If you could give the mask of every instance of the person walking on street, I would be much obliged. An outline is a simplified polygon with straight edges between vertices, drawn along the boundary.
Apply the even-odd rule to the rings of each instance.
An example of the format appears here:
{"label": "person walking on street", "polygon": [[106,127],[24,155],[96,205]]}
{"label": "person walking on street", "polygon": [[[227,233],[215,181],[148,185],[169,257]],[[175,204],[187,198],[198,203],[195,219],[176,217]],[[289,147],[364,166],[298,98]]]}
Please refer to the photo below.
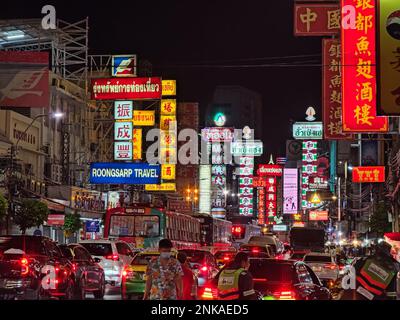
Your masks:
{"label": "person walking on street", "polygon": [[238,252],[235,257],[231,264],[228,265],[220,271],[216,278],[219,297],[222,300],[256,300],[257,296],[254,289],[254,285],[252,275],[248,271],[249,266],[250,266],[248,254],[245,252]]}
{"label": "person walking on street", "polygon": [[178,300],[182,299],[183,289],[183,283],[182,278],[184,275],[181,265],[175,258],[171,256],[171,253],[173,246],[172,242],[168,239],[163,239],[159,241],[159,250],[160,254],[159,257],[153,259],[149,262],[146,273],[146,282],[145,291],[143,299],[146,300]]}
{"label": "person walking on street", "polygon": [[177,258],[181,265],[183,272],[184,276],[183,277],[183,300],[196,300],[197,298],[197,279],[190,267],[188,262],[187,259],[187,255],[183,252],[179,252]]}

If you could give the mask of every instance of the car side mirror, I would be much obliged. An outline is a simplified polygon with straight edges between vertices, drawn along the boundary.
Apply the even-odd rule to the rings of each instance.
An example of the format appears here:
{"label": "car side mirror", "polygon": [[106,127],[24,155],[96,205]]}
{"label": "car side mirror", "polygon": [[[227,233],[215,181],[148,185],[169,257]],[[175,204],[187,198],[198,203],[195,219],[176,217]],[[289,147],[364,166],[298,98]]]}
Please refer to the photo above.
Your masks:
{"label": "car side mirror", "polygon": [[101,261],[101,259],[96,257],[96,258],[93,259],[95,263],[100,263]]}

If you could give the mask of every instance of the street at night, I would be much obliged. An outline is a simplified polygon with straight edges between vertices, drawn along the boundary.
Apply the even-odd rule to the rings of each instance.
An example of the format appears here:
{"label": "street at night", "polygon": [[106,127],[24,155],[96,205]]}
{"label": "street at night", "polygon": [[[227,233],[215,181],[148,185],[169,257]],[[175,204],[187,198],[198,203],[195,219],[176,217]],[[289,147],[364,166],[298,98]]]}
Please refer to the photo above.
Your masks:
{"label": "street at night", "polygon": [[[1,4],[0,19],[0,307],[4,301],[42,300],[42,304],[72,300],[97,313],[107,304],[115,311],[128,303],[135,308],[136,318],[215,316],[252,317],[282,300],[311,306],[310,300],[329,306],[359,299],[371,307],[375,301],[400,301],[400,0],[371,0],[177,1],[130,1],[115,3],[63,1],[17,1]],[[10,305],[15,311],[19,302]]]}

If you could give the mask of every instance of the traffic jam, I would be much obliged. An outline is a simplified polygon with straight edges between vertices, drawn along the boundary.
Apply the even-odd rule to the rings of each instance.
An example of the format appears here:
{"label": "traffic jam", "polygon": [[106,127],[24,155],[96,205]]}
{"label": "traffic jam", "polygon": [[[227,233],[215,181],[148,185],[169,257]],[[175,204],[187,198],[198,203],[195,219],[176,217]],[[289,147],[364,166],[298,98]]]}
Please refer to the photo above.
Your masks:
{"label": "traffic jam", "polygon": [[[67,300],[104,299],[143,300],[145,295],[149,264],[162,258],[164,248],[161,243],[166,241],[172,244],[166,249],[170,255],[166,258],[177,262],[189,270],[189,278],[183,275],[183,287],[188,287],[180,298],[190,300],[225,300],[222,295],[224,288],[220,280],[231,266],[251,275],[248,286],[255,293],[247,298],[241,294],[234,299],[254,300],[342,300],[352,275],[351,267],[365,254],[365,250],[372,250],[372,244],[367,247],[358,243],[336,244],[327,242],[325,229],[292,227],[291,232],[270,232],[268,228],[244,221],[240,223],[204,216],[189,218],[170,213],[166,216],[163,212],[151,208],[148,218],[142,215],[127,215],[117,210],[108,213],[110,237],[96,240],[86,240],[73,244],[58,244],[47,237],[27,235],[0,236],[0,295],[1,299],[24,300],[35,300],[58,299]],[[113,231],[121,219],[137,219],[146,218],[151,228],[156,223],[162,234],[169,235],[171,240],[161,238],[159,234],[153,233],[144,239],[148,240],[142,248],[136,248],[132,238],[124,236],[116,237]],[[172,221],[176,221],[181,228],[177,230],[172,228]],[[241,266],[238,257],[244,257],[245,263]],[[195,231],[192,235],[189,230]]]}

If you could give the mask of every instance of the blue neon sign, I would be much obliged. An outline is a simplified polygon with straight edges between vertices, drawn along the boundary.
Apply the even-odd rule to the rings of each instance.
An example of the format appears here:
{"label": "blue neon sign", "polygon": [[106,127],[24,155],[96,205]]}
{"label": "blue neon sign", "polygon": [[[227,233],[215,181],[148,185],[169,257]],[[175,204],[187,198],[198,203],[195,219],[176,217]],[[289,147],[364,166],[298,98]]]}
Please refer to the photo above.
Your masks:
{"label": "blue neon sign", "polygon": [[90,184],[135,184],[139,185],[146,184],[159,184],[160,182],[161,169],[160,165],[152,165],[145,163],[91,163],[90,172]]}

